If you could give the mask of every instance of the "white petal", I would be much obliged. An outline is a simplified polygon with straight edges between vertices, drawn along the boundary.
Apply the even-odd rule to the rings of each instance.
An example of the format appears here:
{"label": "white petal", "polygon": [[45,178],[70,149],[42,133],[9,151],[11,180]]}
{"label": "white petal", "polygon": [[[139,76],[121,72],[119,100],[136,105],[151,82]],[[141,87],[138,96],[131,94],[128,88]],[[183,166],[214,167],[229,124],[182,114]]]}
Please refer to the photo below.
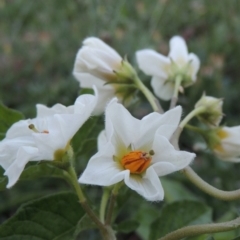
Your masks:
{"label": "white petal", "polygon": [[[166,138],[160,135],[156,135],[154,141],[152,148],[155,154],[153,156],[151,164],[155,171],[157,172],[158,176],[162,176],[170,173],[184,168],[189,165],[196,155],[194,153],[190,153],[188,152],[175,150],[174,148]],[[162,163],[166,163],[163,165],[164,164],[159,164],[159,162]],[[172,170],[170,165],[169,164],[173,165],[172,166]]]}
{"label": "white petal", "polygon": [[107,143],[107,139],[105,130],[103,130],[103,132],[102,130],[98,136],[97,142],[98,148],[99,151],[103,149],[101,148],[104,148]]}
{"label": "white petal", "polygon": [[179,106],[164,113],[165,114],[153,113],[149,114],[142,119],[140,123],[140,136],[138,141],[137,142],[137,148],[140,148],[139,149],[145,145],[148,144],[152,145],[153,140],[156,133],[166,137],[168,139],[169,139],[177,128],[181,117],[182,112],[182,108]]}
{"label": "white petal", "polygon": [[157,175],[154,170],[150,167],[149,167],[146,172],[147,173],[143,176],[131,175],[125,175],[125,179],[124,180],[126,185],[130,188],[138,193],[148,200],[151,201],[158,201],[163,200],[164,194],[162,186],[160,181]]}
{"label": "white petal", "polygon": [[124,179],[124,175],[126,174],[127,170],[123,171],[119,165],[113,159],[114,152],[114,148],[111,143],[108,143],[96,154],[92,157],[88,163],[88,164],[82,175],[80,176],[79,181],[81,183],[97,185],[104,186],[109,186],[121,181]]}
{"label": "white petal", "polygon": [[56,104],[52,107],[50,108],[46,106],[41,104],[37,104],[36,106],[37,112],[37,117],[44,117],[51,116],[57,113],[60,114],[69,113],[73,113],[73,106],[71,106],[67,107],[61,104]]}
{"label": "white petal", "polygon": [[171,38],[170,43],[170,51],[169,56],[172,60],[180,65],[186,64],[188,60],[188,51],[187,46],[185,41],[182,37],[178,36],[175,36]]}
{"label": "white petal", "polygon": [[[16,183],[25,167],[26,164],[30,161],[31,161],[38,156],[38,151],[36,148],[30,147],[24,146],[26,147],[21,147],[18,151],[16,158],[16,159],[9,167],[5,172],[4,175],[7,176],[8,176],[9,182],[8,180],[7,188],[9,188],[13,186]],[[35,159],[38,160],[40,159]]]}
{"label": "white petal", "polygon": [[153,77],[151,81],[151,85],[156,96],[160,97],[159,98],[164,100],[167,101],[171,99],[173,95],[174,91],[174,84],[172,82],[166,81],[167,80],[159,77]]}
{"label": "white petal", "polygon": [[0,142],[0,164],[5,170],[15,161],[17,154],[19,148],[25,146],[35,146],[35,143],[33,138],[31,137],[33,136],[23,136],[25,137],[21,137],[10,139],[5,138],[5,139]]}
{"label": "white petal", "polygon": [[115,59],[119,59],[120,62],[121,60],[121,58],[119,54],[112,48],[105,43],[100,39],[95,37],[88,37],[90,38],[86,38],[83,42],[84,45],[94,49],[100,49],[106,52],[110,55],[114,56]]}
{"label": "white petal", "polygon": [[18,137],[27,136],[31,135],[32,131],[29,128],[29,119],[25,120],[21,120],[13,124],[8,130],[6,134],[6,138],[13,138]]}
{"label": "white petal", "polygon": [[[99,87],[103,87],[105,83],[105,81],[101,80],[101,79],[94,76],[88,73],[76,72],[74,68],[73,74],[78,81],[80,82],[80,86],[83,88],[92,88],[93,84],[94,85],[99,88]],[[109,85],[105,85],[106,88],[108,88],[111,86]]]}
{"label": "white petal", "polygon": [[130,144],[135,143],[139,135],[140,124],[140,120],[134,118],[122,104],[117,103],[117,99],[113,99],[107,106],[106,111],[106,132],[108,140],[109,138],[109,134],[107,126],[111,124],[114,130],[115,137],[120,139],[125,145],[127,148]]}
{"label": "white petal", "polygon": [[169,66],[170,62],[169,58],[166,57],[160,54],[153,50],[147,49],[143,50],[141,50],[136,52],[136,58],[140,69],[146,74],[152,76],[158,76],[166,79],[167,77],[167,70]]}
{"label": "white petal", "polygon": [[115,94],[115,90],[113,88],[109,88],[101,87],[103,88],[99,88],[98,91],[99,95],[98,96],[98,100],[95,107],[93,111],[93,115],[98,115],[102,114],[105,110],[107,105],[110,101],[110,100],[114,98]]}
{"label": "white petal", "polygon": [[200,61],[198,57],[196,57],[198,56],[192,53],[190,53],[188,57],[189,60],[188,60],[190,63],[190,73],[191,77],[193,80],[194,82],[196,79],[196,75],[200,67]]}

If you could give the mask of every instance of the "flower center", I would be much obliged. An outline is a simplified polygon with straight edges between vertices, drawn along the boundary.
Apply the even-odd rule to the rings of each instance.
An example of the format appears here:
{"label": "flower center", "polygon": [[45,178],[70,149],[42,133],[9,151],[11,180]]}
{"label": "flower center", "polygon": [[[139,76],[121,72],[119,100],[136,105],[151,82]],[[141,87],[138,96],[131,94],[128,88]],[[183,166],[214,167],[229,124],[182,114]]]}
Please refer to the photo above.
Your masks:
{"label": "flower center", "polygon": [[121,162],[122,166],[126,169],[130,170],[130,172],[136,174],[140,174],[146,170],[150,164],[152,158],[151,155],[153,155],[153,151],[152,150],[148,153],[141,151],[137,150],[129,152],[127,155],[126,155],[122,157]]}
{"label": "flower center", "polygon": [[217,133],[218,136],[221,140],[228,137],[229,134],[225,131],[222,129],[220,129]]}
{"label": "flower center", "polygon": [[[217,130],[217,135],[220,139],[221,140],[222,140],[228,137],[229,135],[227,132],[222,129],[221,128],[218,132]],[[220,152],[220,153],[224,153],[225,152],[221,143],[220,141],[219,143],[215,145],[214,150]]]}

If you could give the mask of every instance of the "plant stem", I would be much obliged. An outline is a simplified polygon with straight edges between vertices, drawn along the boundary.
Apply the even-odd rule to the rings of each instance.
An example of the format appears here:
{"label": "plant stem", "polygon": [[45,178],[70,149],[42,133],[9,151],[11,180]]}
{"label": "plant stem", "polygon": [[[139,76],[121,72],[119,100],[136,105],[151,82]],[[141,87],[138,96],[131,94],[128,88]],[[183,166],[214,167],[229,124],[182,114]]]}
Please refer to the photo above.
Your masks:
{"label": "plant stem", "polygon": [[178,98],[179,88],[183,79],[182,80],[182,75],[177,75],[175,80],[174,93],[172,99],[171,98],[170,109],[171,109],[175,107],[178,100]]}
{"label": "plant stem", "polygon": [[199,107],[195,109],[190,112],[181,122],[179,126],[179,127],[183,129],[184,127],[192,118],[200,113],[204,112],[206,109],[205,107]]}
{"label": "plant stem", "polygon": [[118,193],[119,188],[122,186],[122,182],[121,182],[117,184],[116,183],[112,191],[109,204],[108,210],[105,223],[106,225],[110,225],[111,221],[114,208],[114,204],[115,204],[116,197]]}
{"label": "plant stem", "polygon": [[[100,229],[101,233],[107,235],[107,231],[105,225],[100,221],[96,215],[89,206],[83,193],[79,183],[77,177],[75,170],[71,164],[70,167],[68,169],[68,173],[70,181],[76,192],[79,199],[81,205],[86,212],[92,220],[97,226]],[[107,239],[105,236],[104,239]]]}
{"label": "plant stem", "polygon": [[155,112],[163,113],[164,112],[160,104],[153,94],[152,93],[142,82],[138,77],[139,76],[135,76],[134,81],[137,88],[144,94],[151,106]]}
{"label": "plant stem", "polygon": [[195,173],[192,168],[188,167],[187,167],[182,170],[182,171],[189,180],[196,186],[204,192],[212,196],[221,200],[228,201],[236,200],[240,199],[240,189],[232,191],[226,191],[220,190],[214,187],[206,182]]}
{"label": "plant stem", "polygon": [[218,223],[208,224],[196,225],[184,227],[175,231],[174,231],[159,239],[160,240],[177,240],[182,239],[188,237],[197,236],[197,235],[213,233],[230,231],[240,227],[240,217],[239,217],[234,220],[228,221],[229,222]]}
{"label": "plant stem", "polygon": [[105,217],[106,207],[110,193],[109,191],[111,191],[107,188],[103,188],[103,193],[101,202],[99,215],[100,217],[101,222],[104,223],[105,221]]}

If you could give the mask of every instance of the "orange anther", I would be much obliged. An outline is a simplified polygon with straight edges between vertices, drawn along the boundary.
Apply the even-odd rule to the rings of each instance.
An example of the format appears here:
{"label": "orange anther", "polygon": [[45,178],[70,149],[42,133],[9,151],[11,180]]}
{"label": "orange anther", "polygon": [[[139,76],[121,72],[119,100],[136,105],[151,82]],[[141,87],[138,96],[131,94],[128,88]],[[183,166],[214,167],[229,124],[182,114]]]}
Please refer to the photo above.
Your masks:
{"label": "orange anther", "polygon": [[148,153],[137,150],[129,152],[127,155],[126,155],[122,157],[121,162],[122,166],[126,169],[130,170],[131,173],[140,174],[145,171],[148,167],[150,163],[152,158],[151,157]]}

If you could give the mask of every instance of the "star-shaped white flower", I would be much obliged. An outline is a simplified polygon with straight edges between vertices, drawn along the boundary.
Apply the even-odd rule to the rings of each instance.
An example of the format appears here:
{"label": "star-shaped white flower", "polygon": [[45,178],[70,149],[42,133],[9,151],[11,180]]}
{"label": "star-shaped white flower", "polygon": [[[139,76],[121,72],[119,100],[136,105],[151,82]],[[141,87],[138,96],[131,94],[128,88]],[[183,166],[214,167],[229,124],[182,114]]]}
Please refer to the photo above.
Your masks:
{"label": "star-shaped white flower", "polygon": [[151,84],[154,91],[155,95],[164,100],[169,100],[173,97],[176,75],[180,74],[184,78],[181,85],[184,87],[191,85],[196,79],[196,75],[199,69],[200,65],[199,58],[195,54],[191,53],[189,55],[186,43],[182,37],[176,36],[170,39],[170,52],[168,57],[158,53],[154,50],[148,49],[141,50],[136,52],[136,56],[139,67],[145,74],[152,76]]}
{"label": "star-shaped white flower", "polygon": [[9,180],[7,187],[9,188],[14,185],[19,178],[25,166],[29,161],[50,160],[59,160],[68,149],[70,141],[77,131],[90,116],[96,105],[97,101],[97,96],[86,94],[88,95],[82,95],[78,97],[73,106],[66,107],[62,105],[58,104],[50,108],[40,105],[37,106],[37,115],[39,116],[33,119],[22,120],[12,125],[10,129],[7,131],[6,136],[0,143],[0,164],[5,170],[4,175],[8,176]]}
{"label": "star-shaped white flower", "polygon": [[177,107],[163,114],[156,113],[152,113],[139,120],[133,117],[121,104],[117,103],[117,99],[113,99],[108,105],[106,109],[106,121],[105,130],[100,135],[98,139],[98,144],[99,150],[90,160],[85,170],[79,179],[80,183],[90,184],[104,186],[108,186],[124,181],[127,186],[141,195],[148,200],[153,201],[163,200],[164,192],[158,176],[163,176],[184,168],[193,160],[196,154],[175,150],[169,141],[172,135],[178,126],[182,112],[181,107]]}

